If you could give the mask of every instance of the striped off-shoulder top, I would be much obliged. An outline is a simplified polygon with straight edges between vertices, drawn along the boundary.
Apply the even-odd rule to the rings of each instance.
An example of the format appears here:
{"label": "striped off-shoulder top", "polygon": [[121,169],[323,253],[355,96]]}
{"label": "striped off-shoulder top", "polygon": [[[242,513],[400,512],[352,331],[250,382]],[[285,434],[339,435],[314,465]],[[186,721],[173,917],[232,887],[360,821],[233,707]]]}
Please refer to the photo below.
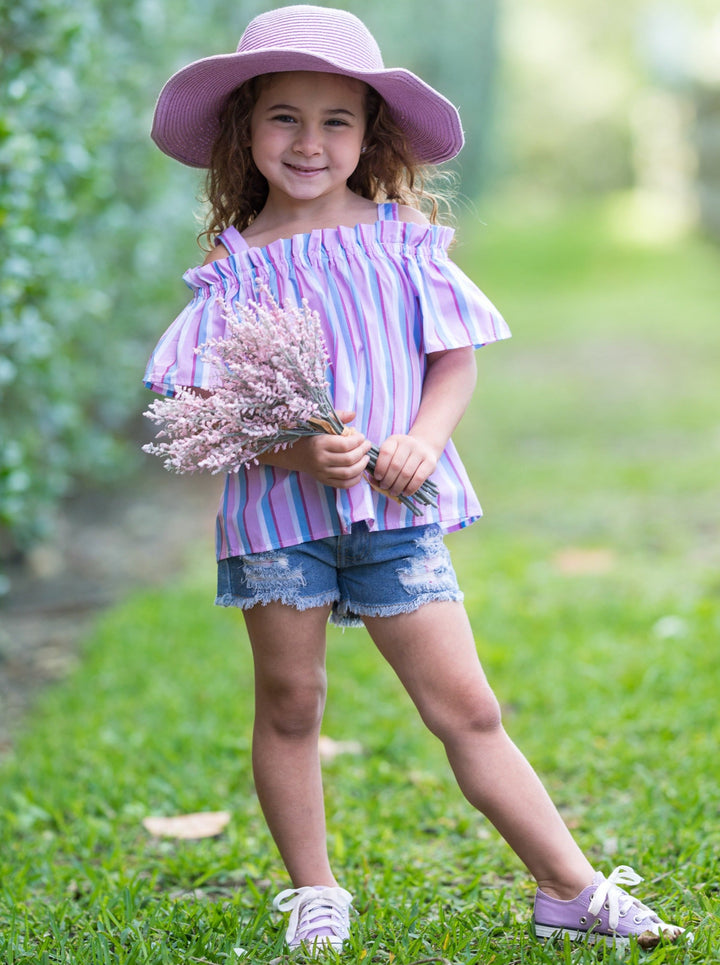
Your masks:
{"label": "striped off-shoulder top", "polygon": [[[379,205],[376,223],[311,231],[258,248],[250,247],[234,227],[219,235],[230,257],[190,270],[183,276],[194,296],[159,341],[148,363],[144,383],[156,392],[171,396],[178,385],[213,389],[213,369],[200,361],[195,349],[209,339],[224,336],[221,300],[239,304],[260,299],[259,289],[266,286],[280,305],[299,305],[304,298],[321,318],[329,357],[329,392],[336,409],[357,411],[353,425],[376,444],[411,427],[419,405],[428,353],[469,346],[478,347],[510,336],[506,322],[482,292],[447,256],[454,231],[447,227],[398,221],[396,204]],[[438,522],[445,533],[473,523],[482,510],[452,440],[447,446],[432,477],[440,491],[437,508],[429,507],[418,517],[364,482],[346,491],[323,486],[309,475],[270,466],[252,466],[227,477],[217,520],[217,559],[278,548],[348,532],[354,522],[366,521],[372,531]]]}

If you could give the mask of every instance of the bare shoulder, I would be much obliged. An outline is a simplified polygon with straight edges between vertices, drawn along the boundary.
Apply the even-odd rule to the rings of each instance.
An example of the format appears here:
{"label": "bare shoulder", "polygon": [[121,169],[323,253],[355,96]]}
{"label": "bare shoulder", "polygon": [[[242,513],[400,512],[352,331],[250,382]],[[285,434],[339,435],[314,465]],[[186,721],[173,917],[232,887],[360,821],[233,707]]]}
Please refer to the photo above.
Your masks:
{"label": "bare shoulder", "polygon": [[411,206],[399,204],[397,209],[398,215],[398,219],[405,222],[409,222],[422,225],[426,225],[430,223],[426,216],[419,210]]}
{"label": "bare shoulder", "polygon": [[202,265],[208,265],[218,260],[229,258],[229,253],[223,244],[217,244],[207,255]]}

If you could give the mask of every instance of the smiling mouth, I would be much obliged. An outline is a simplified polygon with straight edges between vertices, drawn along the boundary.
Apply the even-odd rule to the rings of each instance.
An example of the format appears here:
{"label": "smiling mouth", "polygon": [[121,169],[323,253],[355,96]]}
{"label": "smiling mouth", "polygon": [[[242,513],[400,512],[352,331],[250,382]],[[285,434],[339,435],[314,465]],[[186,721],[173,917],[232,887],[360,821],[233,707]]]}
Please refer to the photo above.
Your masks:
{"label": "smiling mouth", "polygon": [[286,166],[293,171],[302,174],[316,174],[321,172],[326,169],[323,167],[313,168],[315,167],[308,167],[292,164],[286,161]]}

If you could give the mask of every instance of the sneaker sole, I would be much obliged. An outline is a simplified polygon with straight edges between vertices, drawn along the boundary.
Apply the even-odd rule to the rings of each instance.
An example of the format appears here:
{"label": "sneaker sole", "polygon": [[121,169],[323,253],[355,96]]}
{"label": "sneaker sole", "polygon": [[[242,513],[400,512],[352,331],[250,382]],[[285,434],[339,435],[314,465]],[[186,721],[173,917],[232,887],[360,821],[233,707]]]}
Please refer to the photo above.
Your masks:
{"label": "sneaker sole", "polygon": [[346,940],[335,938],[331,938],[326,936],[312,941],[313,942],[304,941],[294,944],[288,946],[290,953],[302,952],[310,957],[314,957],[331,950],[338,953],[342,952]]}
{"label": "sneaker sole", "polygon": [[618,935],[609,935],[559,926],[551,926],[535,924],[535,933],[537,938],[545,940],[550,938],[567,936],[571,941],[592,944],[601,942],[610,947],[625,949],[630,945],[630,938]]}

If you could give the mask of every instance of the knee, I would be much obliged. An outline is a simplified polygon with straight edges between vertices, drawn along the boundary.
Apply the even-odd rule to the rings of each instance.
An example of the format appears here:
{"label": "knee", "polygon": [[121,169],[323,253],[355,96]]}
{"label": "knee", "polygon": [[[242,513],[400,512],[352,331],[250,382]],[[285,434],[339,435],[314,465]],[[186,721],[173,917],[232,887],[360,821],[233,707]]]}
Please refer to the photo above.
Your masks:
{"label": "knee", "polygon": [[461,692],[456,694],[451,701],[447,701],[445,706],[435,706],[430,712],[423,715],[429,729],[445,744],[452,743],[459,738],[473,736],[492,736],[502,728],[502,715],[499,703],[493,692],[487,686],[477,687],[472,686]]}
{"label": "knee", "polygon": [[278,736],[290,739],[307,737],[319,733],[325,705],[326,689],[324,678],[299,682],[283,682],[275,681],[258,687],[256,693],[256,724],[270,729]]}
{"label": "knee", "polygon": [[476,733],[494,733],[502,728],[502,714],[499,702],[492,691],[486,690],[481,699],[468,706],[466,720],[468,729]]}

